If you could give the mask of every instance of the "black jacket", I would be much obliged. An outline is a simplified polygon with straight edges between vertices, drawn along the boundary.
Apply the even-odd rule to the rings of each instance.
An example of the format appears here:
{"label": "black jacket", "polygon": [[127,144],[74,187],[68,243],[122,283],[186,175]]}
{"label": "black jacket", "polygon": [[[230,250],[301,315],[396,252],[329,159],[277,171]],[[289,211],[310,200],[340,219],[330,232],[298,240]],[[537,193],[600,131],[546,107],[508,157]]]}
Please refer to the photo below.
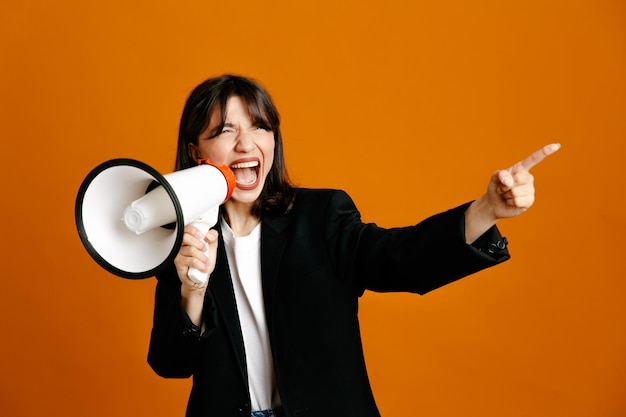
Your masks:
{"label": "black jacket", "polygon": [[[261,227],[261,262],[264,298],[278,388],[285,412],[290,417],[380,416],[371,391],[364,360],[357,315],[359,297],[366,289],[381,292],[402,291],[422,294],[509,258],[506,243],[494,226],[471,246],[464,242],[464,214],[467,204],[429,218],[413,227],[388,229],[362,223],[358,212],[351,199],[342,191],[298,189],[292,210],[286,215],[278,217],[264,216]],[[185,313],[180,301],[180,283],[173,267],[157,278],[154,321],[148,359],[155,372],[164,377],[194,377],[187,412],[188,417],[229,417],[250,415],[244,347],[224,246],[220,236],[216,267],[210,278],[204,309],[205,332],[201,335]]]}

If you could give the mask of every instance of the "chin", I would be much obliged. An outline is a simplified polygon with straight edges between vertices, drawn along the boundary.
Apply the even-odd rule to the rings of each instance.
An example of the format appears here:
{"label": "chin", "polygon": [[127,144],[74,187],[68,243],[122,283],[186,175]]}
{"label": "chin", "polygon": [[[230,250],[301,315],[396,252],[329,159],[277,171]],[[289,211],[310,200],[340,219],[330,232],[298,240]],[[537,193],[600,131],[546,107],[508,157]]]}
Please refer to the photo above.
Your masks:
{"label": "chin", "polygon": [[261,189],[257,190],[241,190],[236,188],[231,197],[229,201],[231,201],[243,204],[254,204],[257,200],[261,194]]}

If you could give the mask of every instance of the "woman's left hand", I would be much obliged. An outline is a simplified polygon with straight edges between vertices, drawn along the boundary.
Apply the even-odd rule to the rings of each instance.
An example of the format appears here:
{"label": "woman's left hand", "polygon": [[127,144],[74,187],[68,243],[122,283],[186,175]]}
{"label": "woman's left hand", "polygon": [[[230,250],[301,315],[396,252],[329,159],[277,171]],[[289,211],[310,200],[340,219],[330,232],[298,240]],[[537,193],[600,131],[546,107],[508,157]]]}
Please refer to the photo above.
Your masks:
{"label": "woman's left hand", "polygon": [[530,171],[530,169],[539,163],[545,158],[555,152],[560,148],[560,144],[549,144],[505,170],[501,170],[494,172],[489,183],[486,197],[496,221],[498,219],[514,217],[524,212],[533,205],[535,198],[534,178]]}
{"label": "woman's left hand", "polygon": [[514,217],[524,212],[533,205],[535,199],[534,176],[529,172],[531,168],[539,163],[545,158],[560,149],[560,144],[549,144],[505,170],[498,170],[492,174],[486,193],[472,203],[465,212],[465,235],[467,243],[471,243],[480,236],[500,219]]}

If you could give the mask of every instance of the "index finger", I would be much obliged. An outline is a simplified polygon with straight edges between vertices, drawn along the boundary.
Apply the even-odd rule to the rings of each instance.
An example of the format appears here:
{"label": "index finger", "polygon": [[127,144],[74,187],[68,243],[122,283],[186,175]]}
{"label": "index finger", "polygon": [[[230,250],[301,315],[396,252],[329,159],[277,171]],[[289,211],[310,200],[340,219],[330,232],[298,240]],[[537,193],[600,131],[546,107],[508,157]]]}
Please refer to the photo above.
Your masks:
{"label": "index finger", "polygon": [[554,153],[559,149],[560,149],[561,145],[557,143],[553,143],[545,146],[542,148],[534,152],[529,156],[521,161],[512,166],[510,170],[512,172],[517,171],[521,169],[527,171],[542,161],[548,156]]}
{"label": "index finger", "polygon": [[204,236],[200,230],[192,225],[193,224],[189,224],[185,226],[184,230],[187,234],[188,233],[201,241],[204,239]]}

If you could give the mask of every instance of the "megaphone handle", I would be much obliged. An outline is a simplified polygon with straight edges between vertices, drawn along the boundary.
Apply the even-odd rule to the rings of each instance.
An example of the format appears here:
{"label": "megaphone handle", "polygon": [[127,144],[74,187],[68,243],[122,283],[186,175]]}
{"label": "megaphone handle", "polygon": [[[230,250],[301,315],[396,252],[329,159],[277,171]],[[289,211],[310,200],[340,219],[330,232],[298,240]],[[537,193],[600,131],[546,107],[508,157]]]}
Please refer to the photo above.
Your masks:
{"label": "megaphone handle", "polygon": [[[200,284],[205,284],[208,278],[208,274],[201,271],[193,267],[188,270],[188,277],[194,282]],[[211,227],[212,226],[205,222],[194,222],[191,224],[201,232],[204,237]],[[205,256],[208,256],[208,245],[205,241],[205,248],[204,252]]]}
{"label": "megaphone handle", "polygon": [[[214,226],[217,222],[219,212],[219,208],[215,208],[206,213],[191,223],[191,225],[198,229],[202,233],[203,237],[208,232],[210,228]],[[188,272],[188,277],[194,282],[200,284],[206,284],[208,279],[208,274],[201,271],[195,268],[190,268]],[[205,256],[208,256],[208,245],[205,245],[205,250],[204,252]]]}

